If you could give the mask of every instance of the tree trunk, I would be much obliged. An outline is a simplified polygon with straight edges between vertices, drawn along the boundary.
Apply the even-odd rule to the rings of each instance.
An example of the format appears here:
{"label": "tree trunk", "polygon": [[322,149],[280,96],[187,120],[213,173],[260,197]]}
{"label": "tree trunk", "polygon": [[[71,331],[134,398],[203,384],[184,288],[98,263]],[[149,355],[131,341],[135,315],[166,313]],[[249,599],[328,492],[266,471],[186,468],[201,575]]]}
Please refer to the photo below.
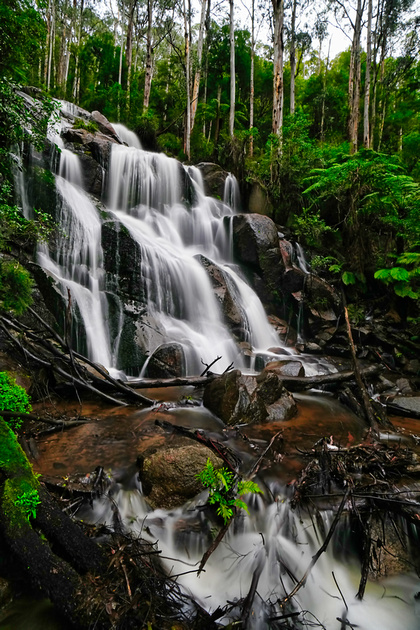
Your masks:
{"label": "tree trunk", "polygon": [[189,23],[186,5],[186,0],[183,0],[184,24],[184,33],[185,55],[185,64],[186,86],[186,96],[187,100],[186,109],[186,123],[184,137],[184,151],[188,159],[190,159],[191,153],[190,145],[191,127],[190,84],[190,42],[188,24]]}
{"label": "tree trunk", "polygon": [[273,102],[272,129],[273,133],[280,135],[282,127],[283,121],[284,84],[283,79],[284,55],[283,27],[284,23],[284,0],[272,0],[273,10],[274,32],[274,49],[273,80]]}
{"label": "tree trunk", "polygon": [[348,129],[349,133],[350,151],[351,154],[357,152],[358,144],[359,105],[360,97],[361,64],[360,53],[360,45],[362,21],[362,17],[364,6],[364,2],[362,6],[362,0],[358,0],[355,22],[353,26],[353,36],[351,54],[349,76],[349,90],[348,94],[349,100],[349,125]]}
{"label": "tree trunk", "polygon": [[80,9],[80,13],[78,29],[77,44],[75,64],[75,72],[74,77],[73,88],[72,92],[74,101],[77,103],[79,97],[80,89],[80,51],[82,35],[83,16],[84,6],[84,0],[81,0]]}
{"label": "tree trunk", "polygon": [[191,133],[193,129],[195,121],[195,117],[197,109],[199,90],[201,75],[202,58],[204,33],[207,5],[207,0],[201,0],[202,2],[199,34],[197,46],[197,68],[194,79],[191,107]]}
{"label": "tree trunk", "polygon": [[235,111],[235,96],[236,86],[235,63],[235,41],[234,18],[234,0],[229,0],[230,6],[230,104],[229,127],[229,134],[232,139],[234,135]]}
{"label": "tree trunk", "polygon": [[249,144],[249,154],[251,158],[253,155],[253,139],[252,130],[254,126],[254,77],[255,55],[255,0],[252,0],[251,11],[251,58],[250,81],[250,130],[251,132]]}
{"label": "tree trunk", "polygon": [[294,116],[295,110],[295,90],[296,68],[296,16],[297,0],[293,0],[292,11],[291,23],[290,46],[290,114]]}
{"label": "tree trunk", "polygon": [[366,55],[366,65],[365,84],[364,107],[363,143],[365,148],[370,148],[370,96],[371,74],[371,65],[372,53],[371,49],[372,45],[372,0],[368,0],[368,17],[367,32]]}
{"label": "tree trunk", "polygon": [[127,35],[126,36],[126,53],[127,75],[127,99],[126,106],[127,112],[129,112],[130,106],[131,75],[132,71],[132,59],[133,41],[133,37],[134,15],[137,3],[137,0],[131,0],[128,11]]}
{"label": "tree trunk", "polygon": [[147,22],[146,45],[146,63],[145,82],[143,104],[143,115],[146,113],[149,107],[152,80],[153,64],[152,34],[153,6],[152,4],[153,0],[148,0],[147,5],[147,13],[148,17]]}

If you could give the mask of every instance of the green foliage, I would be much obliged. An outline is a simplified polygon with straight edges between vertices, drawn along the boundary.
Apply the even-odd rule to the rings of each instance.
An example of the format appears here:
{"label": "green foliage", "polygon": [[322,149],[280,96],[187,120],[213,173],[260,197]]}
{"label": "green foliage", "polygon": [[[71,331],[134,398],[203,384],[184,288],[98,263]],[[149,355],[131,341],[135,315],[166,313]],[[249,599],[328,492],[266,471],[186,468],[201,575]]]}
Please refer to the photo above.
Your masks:
{"label": "green foliage", "polygon": [[395,293],[400,297],[408,297],[414,300],[420,299],[420,252],[408,251],[397,257],[396,262],[398,266],[395,265],[389,268],[383,268],[376,271],[374,277],[387,285],[391,285]]}
{"label": "green foliage", "polygon": [[36,512],[37,506],[41,503],[37,489],[31,488],[18,495],[15,501],[15,506],[18,507],[28,520],[36,517]]}
{"label": "green foliage", "polygon": [[93,121],[85,121],[84,119],[80,118],[76,118],[75,123],[74,121],[73,127],[76,129],[83,129],[91,133],[95,133],[98,129],[98,125]]}
{"label": "green foliage", "polygon": [[[31,409],[30,400],[25,389],[17,384],[15,379],[7,372],[0,372],[0,410],[16,411],[18,413],[28,413]],[[22,421],[18,414],[16,417],[8,418],[6,421],[13,430],[16,431],[20,428]]]}
{"label": "green foliage", "polygon": [[235,485],[235,475],[225,468],[215,469],[210,459],[208,459],[205,468],[201,472],[196,475],[203,485],[205,487],[209,489],[209,504],[217,505],[217,514],[222,517],[225,524],[232,518],[234,508],[243,509],[248,512],[248,507],[241,497],[250,493],[261,493],[262,491],[256,483],[250,480],[240,481]]}
{"label": "green foliage", "polygon": [[39,484],[38,475],[34,474],[31,466],[17,440],[16,436],[6,422],[0,416],[0,469],[6,477],[2,499],[4,513],[8,518],[7,526],[12,532],[17,527],[22,527],[27,525],[28,518],[33,517],[39,501],[38,492]]}
{"label": "green foliage", "polygon": [[17,314],[22,314],[32,303],[32,298],[33,280],[29,273],[18,261],[7,261],[0,261],[0,308],[8,311],[12,311]]}
{"label": "green foliage", "polygon": [[325,220],[321,218],[319,210],[313,209],[303,208],[300,216],[294,216],[293,227],[294,231],[300,243],[309,247],[318,248],[321,246],[322,238],[325,234],[334,231],[330,226],[326,224]]}

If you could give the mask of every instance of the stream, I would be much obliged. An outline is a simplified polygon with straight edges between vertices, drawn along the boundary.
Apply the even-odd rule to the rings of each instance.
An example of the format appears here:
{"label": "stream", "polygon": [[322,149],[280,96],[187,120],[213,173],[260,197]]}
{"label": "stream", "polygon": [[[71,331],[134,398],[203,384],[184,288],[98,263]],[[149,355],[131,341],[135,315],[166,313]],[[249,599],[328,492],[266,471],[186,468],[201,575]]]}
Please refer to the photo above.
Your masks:
{"label": "stream", "polygon": [[[152,408],[139,410],[131,407],[105,408],[101,403],[57,403],[55,410],[91,418],[90,422],[67,431],[37,438],[39,456],[33,468],[47,480],[65,480],[71,475],[90,476],[97,466],[103,467],[112,483],[107,493],[78,509],[76,517],[97,525],[112,525],[116,505],[125,528],[158,544],[166,570],[203,607],[211,612],[230,603],[230,610],[221,621],[224,625],[237,618],[235,603],[247,595],[255,579],[256,593],[246,626],[249,630],[271,628],[308,628],[376,630],[419,630],[420,611],[416,609],[414,595],[420,590],[416,574],[404,574],[368,585],[363,603],[355,600],[360,574],[357,534],[352,531],[346,516],[341,519],[330,545],[313,568],[306,583],[284,608],[279,605],[306,571],[330,527],[334,514],[326,505],[319,520],[291,507],[289,487],[306,463],[301,451],[309,451],[321,437],[333,435],[334,444],[345,448],[363,440],[365,425],[331,396],[317,392],[297,396],[298,414],[288,421],[230,429],[200,404],[200,393],[189,387],[141,392],[162,402]],[[240,206],[234,178],[228,177],[224,202],[207,197],[199,169],[181,166],[175,159],[143,151],[134,136],[119,125],[116,129],[127,145],[113,144],[101,210],[83,188],[83,174],[78,158],[65,145],[60,135],[69,123],[62,121],[49,138],[60,150],[60,164],[56,174],[57,216],[63,228],[56,247],[44,243],[39,247],[38,261],[65,301],[71,292],[74,319],[79,325],[75,347],[119,377],[146,375],[152,355],[168,343],[182,349],[184,373],[192,376],[220,355],[219,372],[233,363],[237,369],[254,371],[256,358],[286,359],[296,351],[284,347],[277,333],[269,323],[261,303],[233,258],[231,220]],[[202,555],[209,546],[215,525],[204,511],[206,492],[176,510],[151,509],[142,493],[135,465],[138,455],[171,443],[172,435],[156,429],[155,420],[204,431],[207,436],[225,443],[241,458],[244,475],[277,432],[282,431],[282,449],[272,454],[270,467],[259,470],[256,480],[264,493],[249,499],[249,515],[242,511],[198,578],[196,573]],[[64,629],[64,622],[52,619],[45,605],[28,600],[3,613],[0,630]],[[127,277],[120,267],[122,249],[111,252],[114,277],[109,280],[109,254],[104,250],[103,234],[107,228],[131,240],[134,286],[141,299],[141,308],[129,298],[124,302],[118,290],[119,283],[127,285]],[[236,335],[226,324],[202,260],[218,266],[241,318],[239,332],[250,353],[246,357]],[[299,355],[307,376],[337,370],[327,361]],[[143,364],[127,358],[127,351],[137,342],[149,356]],[[418,543],[416,531],[404,532]],[[141,311],[141,325],[132,317]],[[22,199],[27,197],[21,177]],[[34,410],[42,414],[43,402]],[[129,341],[124,335],[135,329]]]}

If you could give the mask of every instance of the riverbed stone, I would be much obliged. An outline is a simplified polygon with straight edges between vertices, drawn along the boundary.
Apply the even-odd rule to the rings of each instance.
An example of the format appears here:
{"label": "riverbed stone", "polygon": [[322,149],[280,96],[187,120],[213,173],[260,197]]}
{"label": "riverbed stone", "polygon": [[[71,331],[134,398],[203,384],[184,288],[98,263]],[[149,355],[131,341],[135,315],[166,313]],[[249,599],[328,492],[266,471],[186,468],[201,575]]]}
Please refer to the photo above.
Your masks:
{"label": "riverbed stone", "polygon": [[205,387],[203,398],[203,404],[226,424],[231,425],[246,423],[261,423],[287,420],[296,413],[296,404],[292,396],[284,387],[280,376],[273,371],[265,369],[258,376],[244,375],[238,370],[234,370],[217,378]]}
{"label": "riverbed stone", "polygon": [[183,348],[180,344],[174,342],[161,344],[153,353],[147,365],[146,373],[145,375],[150,378],[168,378],[182,376],[185,372],[185,356]]}
{"label": "riverbed stone", "polygon": [[191,499],[202,491],[203,487],[196,475],[203,470],[209,458],[216,468],[223,467],[223,462],[206,446],[198,444],[190,444],[176,448],[168,447],[160,449],[151,455],[144,458],[140,475],[146,500],[154,508],[171,509],[183,505],[186,501]]}
{"label": "riverbed stone", "polygon": [[265,369],[276,374],[280,376],[296,376],[301,377],[305,375],[304,368],[302,362],[294,360],[282,360],[278,361],[275,361],[268,363]]}
{"label": "riverbed stone", "polygon": [[201,173],[203,178],[205,193],[210,196],[223,200],[225,183],[228,173],[227,171],[223,170],[221,166],[214,163],[206,162],[200,162],[197,166]]}

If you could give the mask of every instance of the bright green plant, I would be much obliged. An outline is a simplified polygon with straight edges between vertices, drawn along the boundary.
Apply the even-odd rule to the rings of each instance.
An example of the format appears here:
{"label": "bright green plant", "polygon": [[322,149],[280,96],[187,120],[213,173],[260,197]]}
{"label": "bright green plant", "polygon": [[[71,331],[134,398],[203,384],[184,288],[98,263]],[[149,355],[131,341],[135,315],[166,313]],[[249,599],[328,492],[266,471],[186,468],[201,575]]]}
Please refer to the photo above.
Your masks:
{"label": "bright green plant", "polygon": [[95,133],[98,129],[98,125],[93,121],[86,121],[81,118],[77,118],[74,123],[73,128],[78,129],[82,129],[87,131],[91,133]]}
{"label": "bright green plant", "polygon": [[[15,412],[28,413],[31,409],[30,401],[25,389],[17,384],[15,379],[7,372],[0,372],[0,410],[17,411]],[[17,416],[6,420],[7,424],[15,431],[19,429],[22,423],[21,417]]]}
{"label": "bright green plant", "polygon": [[36,517],[36,512],[37,506],[41,503],[37,489],[31,488],[18,495],[15,501],[15,506],[20,508],[21,512],[23,512],[28,520]]}
{"label": "bright green plant", "polygon": [[420,298],[420,286],[419,282],[420,274],[420,253],[416,252],[406,252],[397,258],[396,265],[391,268],[380,269],[375,272],[374,277],[393,287],[395,294],[401,297],[408,297],[416,300]]}
{"label": "bright green plant", "polygon": [[240,481],[236,484],[234,473],[229,471],[225,468],[215,469],[210,459],[208,459],[205,467],[201,472],[196,475],[203,485],[205,487],[209,489],[209,504],[217,506],[217,514],[223,518],[225,524],[231,519],[235,508],[239,509],[243,509],[248,512],[248,507],[241,497],[250,493],[260,493],[262,492],[257,483],[250,480]]}

